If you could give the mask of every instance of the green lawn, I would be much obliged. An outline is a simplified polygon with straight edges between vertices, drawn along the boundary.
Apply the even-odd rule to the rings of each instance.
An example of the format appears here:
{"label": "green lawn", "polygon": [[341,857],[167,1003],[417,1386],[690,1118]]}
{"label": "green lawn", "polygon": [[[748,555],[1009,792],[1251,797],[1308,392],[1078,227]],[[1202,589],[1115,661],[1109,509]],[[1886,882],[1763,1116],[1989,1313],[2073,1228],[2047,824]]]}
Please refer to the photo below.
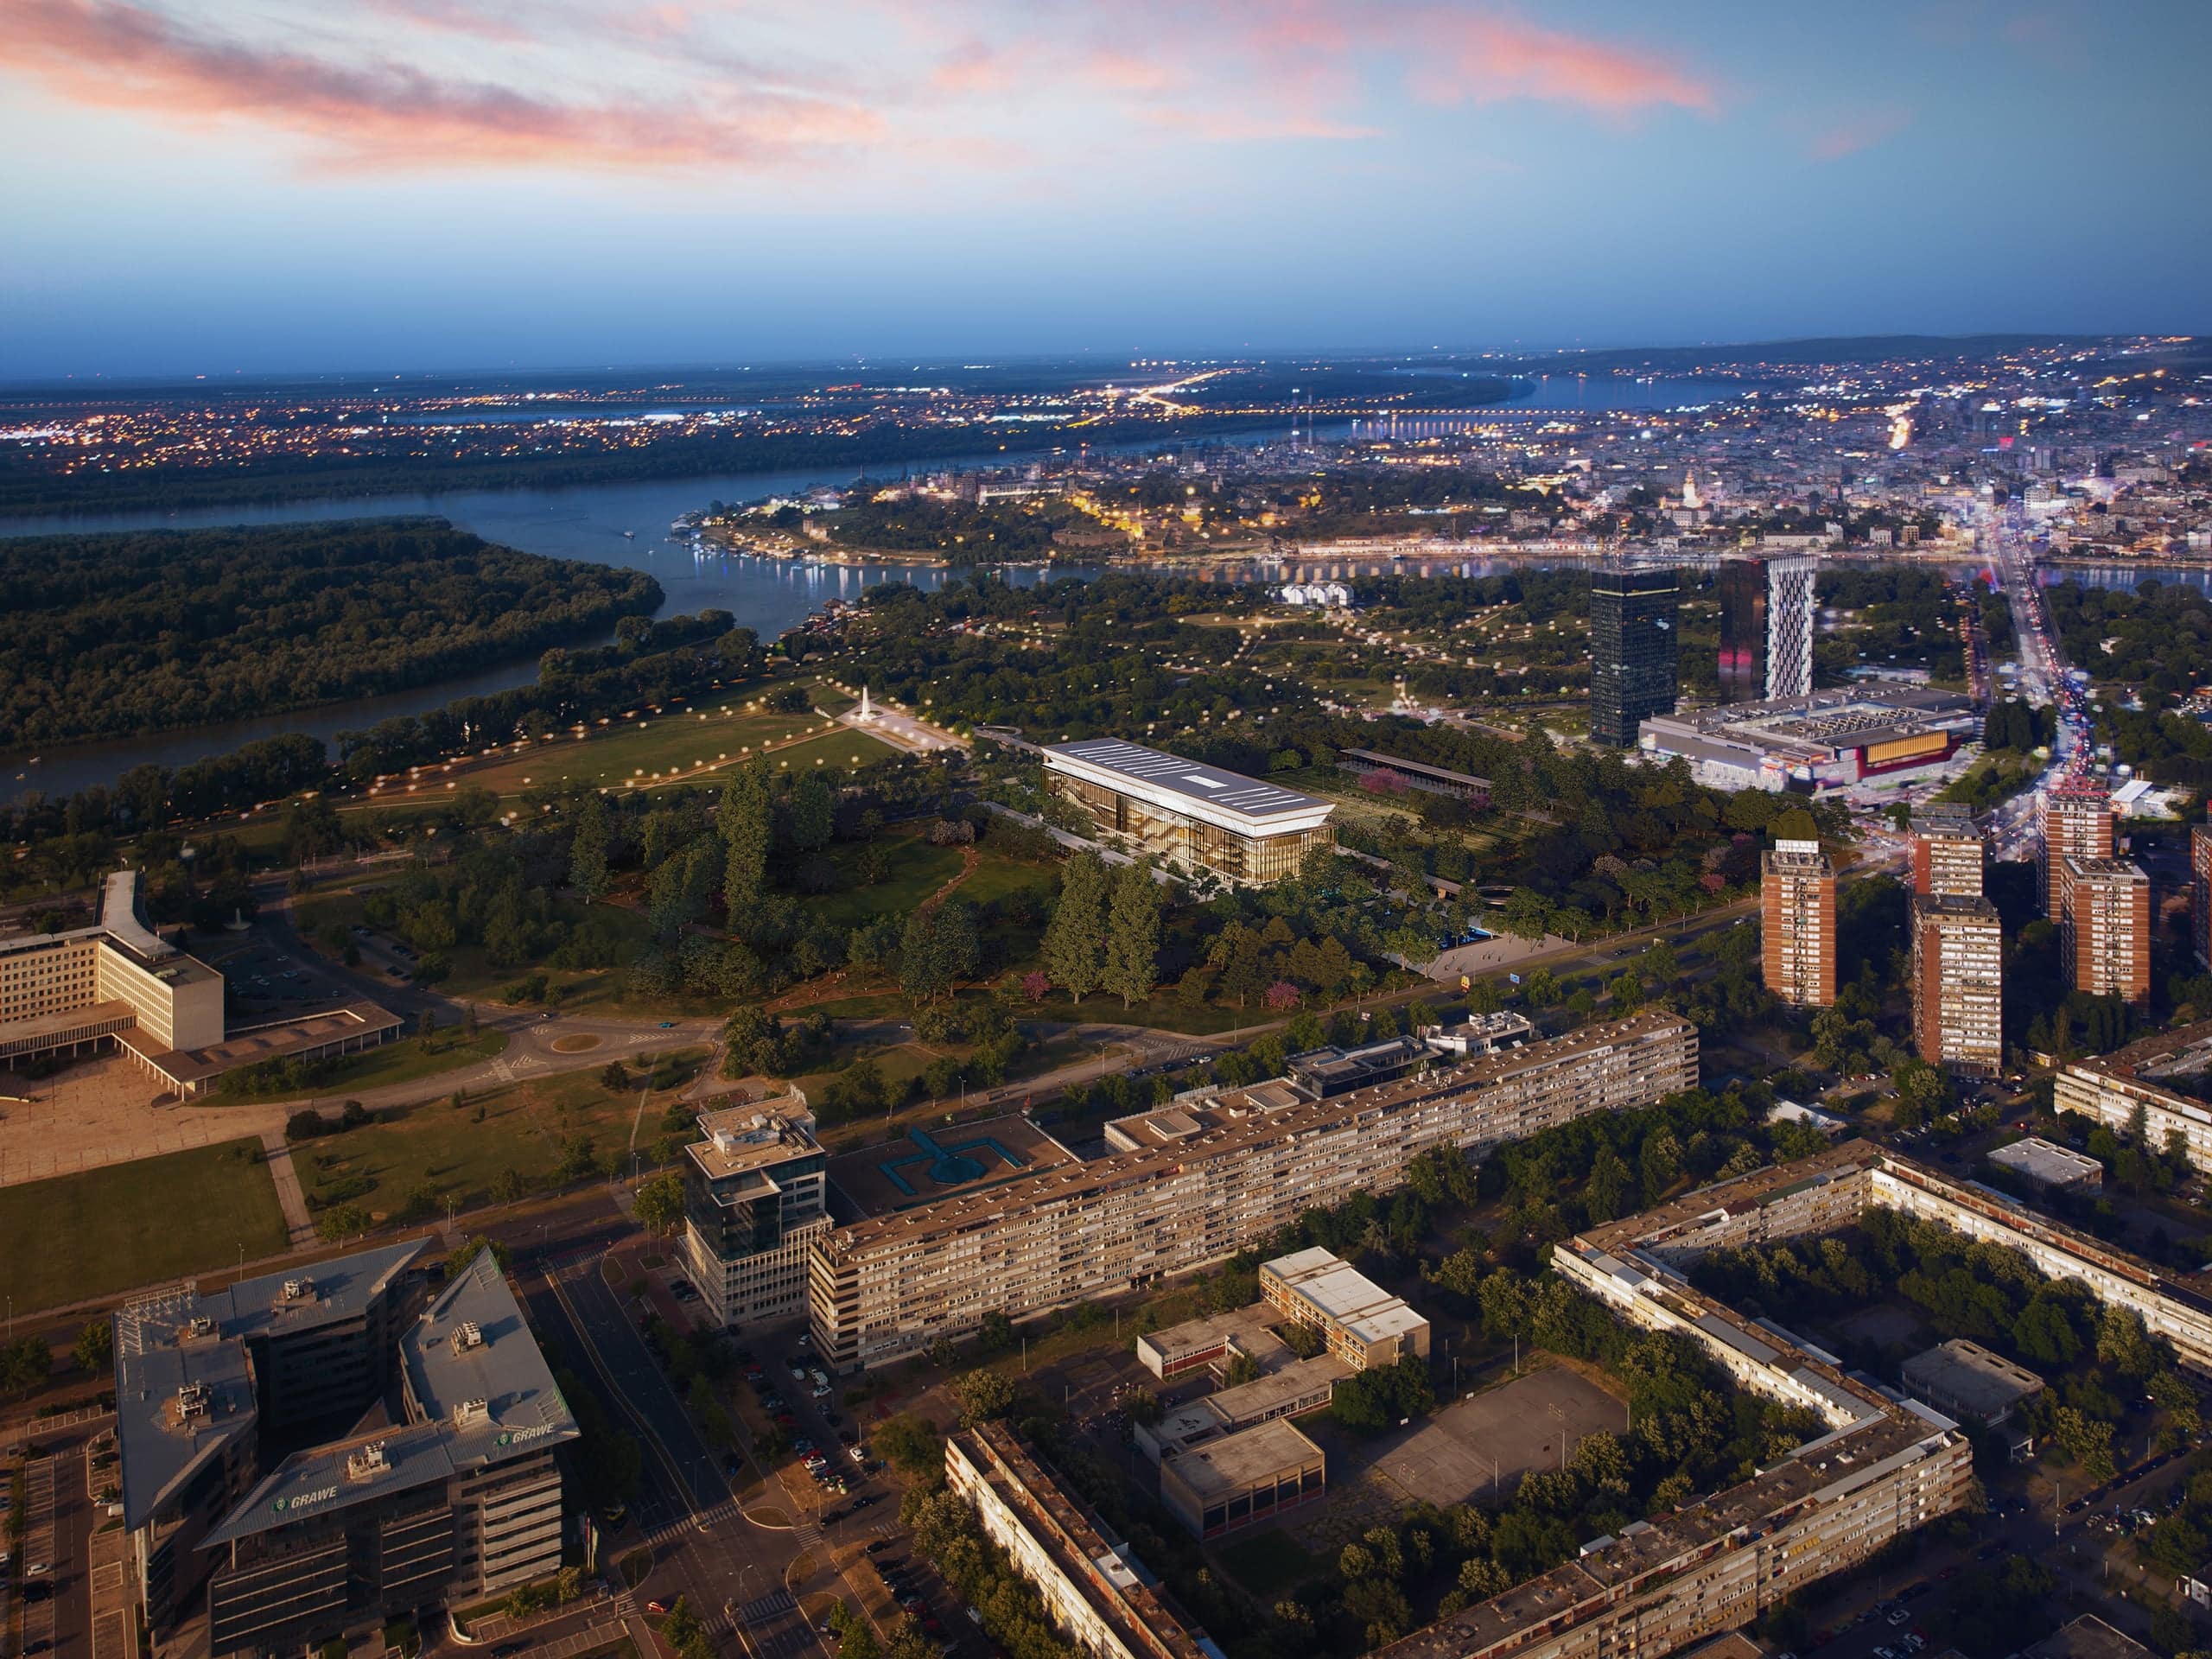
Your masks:
{"label": "green lawn", "polygon": [[[411,1081],[463,1068],[497,1056],[505,1047],[506,1033],[487,1030],[468,1039],[455,1029],[447,1028],[429,1039],[409,1038],[338,1060],[315,1084],[314,1093],[323,1096],[346,1090],[365,1090]],[[207,1096],[197,1103],[211,1105],[247,1104],[267,1096],[251,1096],[226,1088]]]}
{"label": "green lawn", "polygon": [[248,1260],[280,1253],[288,1243],[288,1228],[257,1139],[251,1137],[37,1182],[0,1187],[0,1238],[7,1241],[0,1281],[18,1314],[236,1264],[242,1247]]}
{"label": "green lawn", "polygon": [[1022,887],[1035,888],[1047,910],[1058,883],[1057,866],[1020,860],[993,851],[987,844],[978,849],[978,867],[958,890],[959,896],[979,906],[1001,899]]}
{"label": "green lawn", "polygon": [[880,915],[893,916],[901,923],[912,911],[959,873],[963,861],[958,848],[932,846],[917,830],[887,833],[881,842],[889,856],[886,878],[873,886],[860,886],[854,873],[863,849],[855,844],[834,849],[830,857],[849,885],[836,892],[804,901],[808,913],[844,931],[857,927]]}
{"label": "green lawn", "polygon": [[[356,1202],[380,1218],[396,1217],[419,1188],[465,1207],[490,1201],[494,1182],[512,1168],[533,1192],[549,1185],[571,1136],[588,1136],[599,1156],[629,1151],[633,1122],[638,1125],[637,1147],[647,1162],[673,1091],[655,1091],[639,1115],[639,1090],[636,1084],[618,1096],[603,1088],[594,1069],[475,1092],[457,1107],[446,1098],[379,1115],[375,1123],[294,1145],[295,1166],[311,1205]],[[704,1050],[671,1051],[683,1058],[682,1082],[694,1077]],[[622,1058],[636,1077],[637,1055]]]}

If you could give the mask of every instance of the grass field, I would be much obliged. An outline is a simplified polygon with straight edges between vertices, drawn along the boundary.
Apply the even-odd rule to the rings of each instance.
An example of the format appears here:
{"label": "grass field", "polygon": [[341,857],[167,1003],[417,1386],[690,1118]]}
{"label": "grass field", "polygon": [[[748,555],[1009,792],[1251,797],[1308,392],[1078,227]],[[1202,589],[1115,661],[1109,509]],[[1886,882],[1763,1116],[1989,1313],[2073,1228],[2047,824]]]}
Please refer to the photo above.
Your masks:
{"label": "grass field", "polygon": [[242,1248],[248,1260],[276,1254],[287,1246],[288,1228],[257,1138],[247,1138],[45,1180],[0,1187],[0,1237],[8,1241],[0,1279],[18,1314],[234,1264]]}
{"label": "grass field", "polygon": [[[465,1207],[489,1201],[495,1183],[511,1168],[531,1192],[549,1186],[571,1137],[588,1137],[597,1156],[630,1151],[633,1123],[648,1165],[663,1114],[676,1096],[673,1089],[650,1093],[640,1113],[639,1087],[613,1095],[600,1084],[598,1069],[591,1069],[539,1081],[506,1085],[473,1094],[457,1107],[448,1099],[397,1109],[365,1126],[295,1146],[295,1165],[311,1205],[341,1201],[359,1203],[380,1219],[397,1216],[419,1188]],[[695,1077],[705,1051],[687,1048],[663,1057],[681,1059],[681,1082]],[[635,1070],[639,1056],[621,1056]]]}
{"label": "grass field", "polygon": [[[890,858],[886,878],[873,886],[853,885],[805,901],[807,912],[843,930],[857,927],[882,914],[900,921],[961,871],[963,858],[958,848],[931,846],[918,830],[899,830],[886,835],[883,844]],[[845,881],[857,883],[854,871],[863,849],[856,845],[836,848],[830,855]]]}
{"label": "grass field", "polygon": [[[497,1056],[505,1046],[506,1033],[486,1031],[468,1039],[448,1028],[429,1039],[409,1038],[340,1059],[315,1083],[315,1092],[319,1095],[367,1090],[408,1082],[466,1067]],[[204,1096],[196,1104],[235,1105],[267,1098],[237,1093],[226,1088]]]}
{"label": "grass field", "polygon": [[[777,760],[792,760],[803,747],[809,764],[817,751],[809,736],[835,738],[845,730],[811,711],[798,714],[766,713],[735,702],[700,711],[651,715],[606,728],[593,728],[583,740],[563,733],[467,772],[426,772],[417,782],[416,796],[442,791],[445,785],[482,787],[505,797],[575,780],[613,787],[638,779],[642,785],[724,762],[734,762],[769,747]],[[836,765],[864,765],[893,752],[861,734],[844,734],[853,740]],[[379,800],[406,796],[403,786],[388,787]],[[828,763],[835,741],[820,751]]]}

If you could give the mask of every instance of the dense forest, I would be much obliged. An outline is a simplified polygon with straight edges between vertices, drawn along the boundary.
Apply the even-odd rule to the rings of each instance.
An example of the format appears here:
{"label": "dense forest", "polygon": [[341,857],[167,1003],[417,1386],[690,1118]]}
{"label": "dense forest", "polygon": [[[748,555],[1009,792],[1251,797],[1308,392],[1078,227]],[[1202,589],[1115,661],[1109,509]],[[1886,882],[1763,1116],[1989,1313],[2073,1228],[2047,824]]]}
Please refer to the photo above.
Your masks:
{"label": "dense forest", "polygon": [[[502,692],[458,700],[429,714],[386,720],[369,732],[340,734],[340,776],[355,783],[454,752],[468,733],[541,734],[555,727],[656,702],[683,700],[759,671],[763,659],[752,630],[735,627],[728,612],[709,610],[694,616],[620,619],[614,645],[594,648],[548,650],[540,660],[538,681]],[[70,886],[102,868],[113,849],[109,837],[266,801],[333,780],[333,763],[321,741],[292,733],[175,769],[148,763],[125,772],[111,788],[97,786],[57,798],[34,791],[0,810],[0,839],[34,845],[34,868],[44,863]]]}
{"label": "dense forest", "polygon": [[0,645],[0,749],[172,728],[394,690],[607,629],[619,618],[657,609],[663,590],[644,572],[531,555],[488,543],[439,519],[422,518],[27,538],[0,544],[0,611],[10,622]]}

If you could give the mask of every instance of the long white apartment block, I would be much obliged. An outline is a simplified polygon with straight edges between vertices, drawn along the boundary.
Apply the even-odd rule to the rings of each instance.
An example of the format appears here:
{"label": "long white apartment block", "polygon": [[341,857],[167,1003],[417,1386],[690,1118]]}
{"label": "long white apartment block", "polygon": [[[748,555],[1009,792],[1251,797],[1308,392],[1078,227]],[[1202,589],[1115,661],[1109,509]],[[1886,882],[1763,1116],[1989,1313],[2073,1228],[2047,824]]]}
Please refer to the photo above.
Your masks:
{"label": "long white apartment block", "polygon": [[2136,1111],[2143,1111],[2147,1138],[2152,1149],[2163,1151],[2171,1135],[2179,1135],[2194,1167],[2212,1171],[2212,1107],[2177,1086],[2179,1078],[2212,1071],[2212,1020],[2143,1039],[2109,1055],[2070,1062],[2060,1069],[2056,1080],[2054,1103],[2057,1111],[2078,1113],[2122,1134],[2130,1132]]}
{"label": "long white apartment block", "polygon": [[811,1244],[809,1294],[812,1336],[821,1355],[843,1370],[887,1363],[975,1330],[991,1311],[1019,1317],[1131,1288],[1221,1260],[1270,1236],[1305,1211],[1397,1188],[1411,1159],[1433,1147],[1451,1145],[1478,1154],[1587,1113],[1645,1106],[1698,1083],[1696,1028],[1677,1015],[1650,1011],[1318,1101],[1281,1079],[1187,1099],[1116,1123],[1129,1149],[836,1229]]}

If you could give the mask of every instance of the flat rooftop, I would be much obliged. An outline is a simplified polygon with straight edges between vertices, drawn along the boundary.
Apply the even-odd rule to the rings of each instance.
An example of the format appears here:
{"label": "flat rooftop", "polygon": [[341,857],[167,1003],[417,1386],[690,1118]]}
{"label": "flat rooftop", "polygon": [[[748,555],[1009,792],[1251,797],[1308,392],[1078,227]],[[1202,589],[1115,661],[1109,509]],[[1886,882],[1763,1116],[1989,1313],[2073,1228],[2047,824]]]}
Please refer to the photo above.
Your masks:
{"label": "flat rooftop", "polygon": [[[1587,1026],[1566,1037],[1540,1041],[1433,1069],[1425,1076],[1358,1090],[1323,1101],[1305,1101],[1272,1111],[1215,1114],[1217,1108],[1256,1090],[1219,1090],[1206,1105],[1185,1105],[1204,1125],[1201,1135],[1163,1146],[1147,1144],[1082,1163],[1060,1149],[1070,1167],[1021,1175],[987,1191],[954,1191],[933,1202],[915,1201],[906,1213],[878,1213],[829,1234],[821,1246],[834,1255],[1004,1224],[1007,1217],[1025,1207],[1173,1175],[1194,1155],[1216,1156],[1280,1135],[1340,1124],[1367,1112],[1466,1092],[1648,1042],[1677,1038],[1694,1042],[1694,1028],[1676,1014],[1646,1009],[1629,1017]],[[875,1153],[850,1154],[832,1166],[832,1176],[843,1188],[847,1167],[872,1159]],[[969,1133],[988,1125],[965,1125],[959,1133]]]}
{"label": "flat rooftop", "polygon": [[2104,1169],[2100,1160],[2036,1136],[2029,1136],[1998,1148],[1986,1154],[1989,1163],[2014,1171],[2031,1180],[2045,1185],[2061,1185],[2086,1181],[2101,1182]]}
{"label": "flat rooftop", "polygon": [[2147,883],[2148,878],[2142,868],[2131,859],[2118,857],[2079,858],[2069,856],[2065,861],[2067,870],[2076,877],[2116,879]]}
{"label": "flat rooftop", "polygon": [[1269,1328],[1281,1316],[1261,1303],[1185,1322],[1140,1336],[1137,1341],[1160,1357],[1164,1369],[1171,1370],[1193,1356],[1212,1352],[1229,1344],[1263,1363],[1278,1355],[1290,1357],[1290,1351]]}
{"label": "flat rooftop", "polygon": [[956,1432],[950,1440],[990,1485],[1095,1612],[1131,1651],[1162,1659],[1219,1659],[1219,1648],[1185,1624],[1160,1594],[1151,1576],[1140,1572],[1127,1543],[1111,1541],[1095,1519],[1031,1454],[1028,1447],[1001,1423],[987,1423]]}
{"label": "flat rooftop", "polygon": [[1325,1386],[1331,1387],[1352,1375],[1350,1366],[1333,1355],[1323,1354],[1310,1359],[1296,1359],[1250,1382],[1219,1390],[1205,1399],[1223,1421],[1234,1424],[1281,1415],[1288,1407]]}
{"label": "flat rooftop", "polygon": [[[120,1478],[126,1526],[135,1530],[149,1520],[167,1493],[218,1444],[256,1421],[257,1407],[246,1340],[253,1336],[296,1332],[356,1318],[424,1252],[426,1242],[419,1239],[248,1280],[204,1295],[189,1285],[124,1307],[113,1317]],[[180,1410],[180,1390],[196,1386],[207,1391],[191,1411]]]}
{"label": "flat rooftop", "polygon": [[2040,1391],[2044,1386],[2042,1376],[1971,1341],[1954,1338],[1907,1359],[1901,1371],[1906,1389],[1925,1389],[1942,1395],[1948,1402],[1983,1418],[1994,1417],[2022,1398]]}
{"label": "flat rooftop", "polygon": [[1165,1106],[1109,1121],[1106,1125],[1109,1144],[1127,1143],[1128,1149],[1170,1147],[1233,1123],[1249,1121],[1313,1101],[1316,1096],[1289,1078],[1275,1078],[1240,1088],[1197,1090],[1177,1096]]}
{"label": "flat rooftop", "polygon": [[2023,1649],[2024,1659],[2152,1659],[2152,1651],[2095,1615],[2082,1615],[2050,1636]]}
{"label": "flat rooftop", "polygon": [[706,1175],[717,1180],[770,1168],[821,1150],[812,1133],[814,1120],[801,1096],[789,1096],[700,1113],[696,1122],[705,1138],[687,1147],[686,1153]]}
{"label": "flat rooftop", "polygon": [[531,1455],[576,1438],[580,1433],[492,1251],[485,1249],[399,1337],[399,1354],[411,1421],[304,1450],[288,1458],[264,1479],[208,1536],[210,1548],[404,1491],[444,1481],[455,1474]]}
{"label": "flat rooftop", "polygon": [[1017,1114],[956,1124],[918,1127],[892,1141],[840,1155],[828,1163],[829,1180],[862,1218],[891,1218],[908,1211],[925,1214],[931,1205],[1050,1175],[1081,1160],[1039,1127]]}
{"label": "flat rooftop", "polygon": [[1116,739],[1097,739],[1044,747],[1048,766],[1055,760],[1072,761],[1192,804],[1212,807],[1248,819],[1264,820],[1330,811],[1332,803],[1262,780]]}
{"label": "flat rooftop", "polygon": [[1378,1341],[1427,1326],[1427,1321],[1395,1294],[1385,1290],[1327,1250],[1315,1247],[1262,1264],[1262,1283],[1271,1278],[1334,1324],[1363,1341]]}
{"label": "flat rooftop", "polygon": [[162,1049],[141,1030],[123,1034],[118,1039],[172,1078],[181,1083],[200,1082],[249,1065],[309,1051],[350,1039],[378,1037],[404,1025],[399,1016],[373,1002],[356,1001],[318,1012],[228,1033],[221,1042],[191,1051]]}
{"label": "flat rooftop", "polygon": [[1319,1446],[1287,1420],[1275,1419],[1213,1440],[1181,1452],[1163,1451],[1162,1470],[1172,1469],[1178,1479],[1201,1503],[1214,1496],[1230,1496],[1275,1478],[1281,1471],[1325,1460]]}

